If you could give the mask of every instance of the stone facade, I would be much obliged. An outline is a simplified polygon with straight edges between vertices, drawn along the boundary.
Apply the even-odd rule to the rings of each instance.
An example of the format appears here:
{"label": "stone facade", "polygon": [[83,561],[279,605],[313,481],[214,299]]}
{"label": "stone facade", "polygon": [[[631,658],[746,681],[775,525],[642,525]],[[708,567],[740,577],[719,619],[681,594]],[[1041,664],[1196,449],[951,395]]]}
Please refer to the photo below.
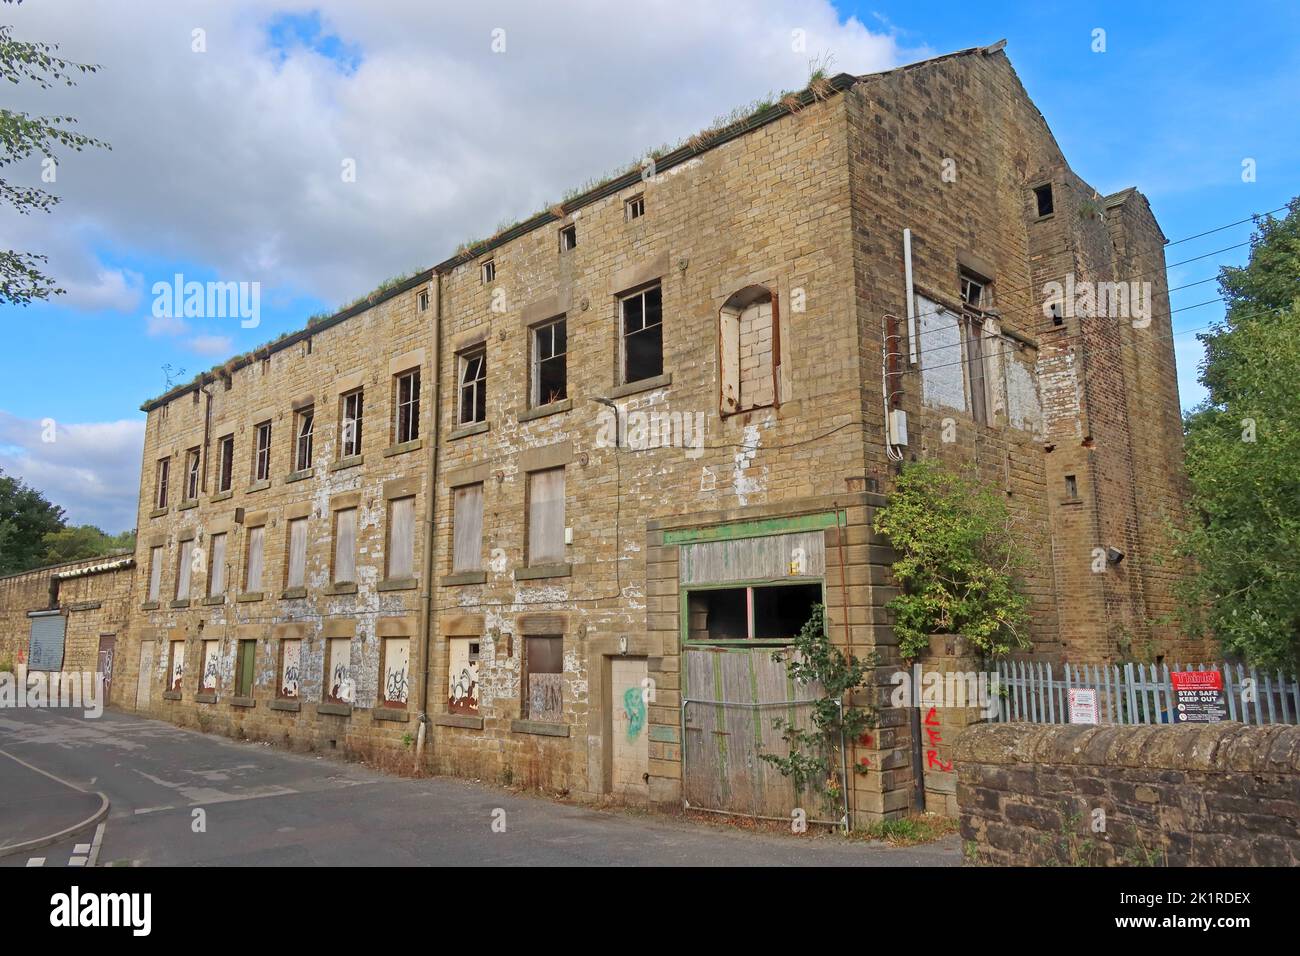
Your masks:
{"label": "stone facade", "polygon": [[1293,866],[1300,862],[1300,727],[1280,725],[1256,727],[1226,722],[1212,725],[1091,727],[1085,726],[986,725],[965,729],[957,743],[962,837],[973,850],[975,862],[1000,865]]}
{"label": "stone facade", "polygon": [[[889,675],[900,664],[885,605],[894,595],[889,547],[869,530],[898,466],[887,451],[883,400],[908,415],[906,455],[967,463],[1007,494],[1032,550],[1033,652],[1055,659],[1090,660],[1186,650],[1150,620],[1171,601],[1158,520],[1181,502],[1177,397],[1167,312],[1142,331],[1108,318],[1046,319],[1038,289],[1061,275],[1108,278],[1162,267],[1161,236],[1141,195],[1130,191],[1102,201],[1073,174],[1001,51],[981,48],[869,77],[838,76],[732,127],[702,135],[645,170],[609,182],[327,319],[148,403],[130,639],[121,670],[141,711],[226,733],[381,759],[390,766],[500,780],[593,798],[678,806],[683,798],[683,698],[709,692],[683,687],[683,651],[737,648],[790,637],[810,595],[825,604],[831,638],[859,655],[880,654],[879,680],[859,701],[881,707],[881,724],[852,746],[851,816],[859,823],[906,812],[912,799],[911,733],[907,711],[888,707]],[[911,234],[918,314],[909,323],[903,231]],[[348,400],[363,389],[361,448],[351,447]],[[294,461],[306,411],[313,415],[312,464]],[[290,581],[294,535],[306,529],[302,582]],[[1124,561],[1092,570],[1096,547],[1120,548]],[[1039,216],[1034,187],[1051,185],[1056,211]],[[233,439],[232,487],[221,486],[225,437]],[[254,540],[260,541],[262,582],[247,585]],[[335,664],[345,648],[350,681],[343,701]],[[169,499],[159,501],[159,461],[168,460]]]}

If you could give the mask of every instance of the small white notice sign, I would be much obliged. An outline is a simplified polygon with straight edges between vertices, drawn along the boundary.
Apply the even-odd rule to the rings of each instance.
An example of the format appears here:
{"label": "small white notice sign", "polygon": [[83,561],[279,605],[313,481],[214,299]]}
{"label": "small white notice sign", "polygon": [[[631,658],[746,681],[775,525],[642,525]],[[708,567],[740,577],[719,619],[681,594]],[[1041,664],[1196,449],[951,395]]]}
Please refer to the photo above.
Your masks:
{"label": "small white notice sign", "polygon": [[1097,700],[1097,693],[1095,689],[1087,688],[1072,688],[1068,690],[1070,717],[1070,724],[1087,724],[1096,725],[1098,721]]}

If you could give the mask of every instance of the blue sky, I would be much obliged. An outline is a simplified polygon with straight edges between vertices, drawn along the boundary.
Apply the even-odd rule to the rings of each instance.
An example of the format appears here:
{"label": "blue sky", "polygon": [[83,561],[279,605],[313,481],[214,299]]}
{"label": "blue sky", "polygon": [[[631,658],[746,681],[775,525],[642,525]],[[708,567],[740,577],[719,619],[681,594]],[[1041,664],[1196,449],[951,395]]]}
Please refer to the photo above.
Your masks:
{"label": "blue sky", "polygon": [[[23,99],[20,108],[70,112],[115,149],[62,158],[54,191],[65,199],[50,216],[18,217],[0,211],[1,241],[50,253],[52,269],[72,294],[55,303],[3,310],[10,346],[0,352],[0,469],[26,477],[81,519],[115,530],[132,524],[142,401],[195,374],[364,293],[386,278],[440,261],[460,242],[542,208],[568,188],[628,162],[648,147],[685,136],[722,112],[773,89],[801,87],[810,54],[831,50],[834,71],[866,72],[1007,37],[1007,53],[1076,172],[1105,194],[1135,184],[1145,193],[1171,241],[1281,205],[1300,191],[1300,5],[1264,2],[1233,9],[1194,3],[1113,4],[849,2],[783,0],[732,8],[672,1],[636,6],[648,27],[638,50],[608,48],[623,19],[609,6],[437,11],[395,0],[367,18],[342,2],[157,5],[155,14],[127,24],[83,0],[5,10],[20,36],[62,41],[66,54],[106,66],[75,88]],[[187,278],[262,282],[261,325],[245,330],[236,318],[160,320],[151,315],[153,282]],[[83,429],[59,462],[33,438],[34,424],[48,418]],[[726,32],[758,51],[703,77],[695,68]],[[1248,225],[1170,248],[1171,264],[1247,240]],[[1244,263],[1245,248],[1171,269],[1171,287],[1209,278],[1219,263]],[[1175,336],[1185,407],[1197,401],[1195,335]],[[1216,305],[1174,312],[1176,331],[1202,329],[1223,312]],[[1175,311],[1216,297],[1217,286],[1209,282],[1171,295]],[[792,26],[809,30],[808,54],[797,58],[784,49]],[[491,56],[487,35],[499,25],[510,35],[510,56]],[[552,54],[562,41],[588,52],[559,69]],[[340,184],[339,164],[351,157],[363,173],[354,184]],[[653,90],[632,78],[658,66]],[[1255,160],[1255,182],[1241,179],[1246,159]],[[1105,52],[1092,51],[1096,29],[1105,30]],[[202,52],[194,50],[196,23],[204,30]]]}

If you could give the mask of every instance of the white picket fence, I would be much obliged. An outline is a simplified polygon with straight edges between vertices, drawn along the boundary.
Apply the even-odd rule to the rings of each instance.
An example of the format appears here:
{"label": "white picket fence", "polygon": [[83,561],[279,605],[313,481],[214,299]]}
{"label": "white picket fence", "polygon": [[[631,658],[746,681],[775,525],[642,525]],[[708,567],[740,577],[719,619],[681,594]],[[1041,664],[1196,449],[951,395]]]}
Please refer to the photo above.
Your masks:
{"label": "white picket fence", "polygon": [[1255,724],[1300,724],[1300,682],[1279,672],[1271,674],[1237,664],[1156,665],[1152,664],[1096,665],[1060,665],[1031,661],[1006,661],[997,663],[999,708],[994,722],[1070,723],[1069,689],[1090,688],[1097,692],[1098,721],[1102,724],[1146,724],[1169,723],[1176,705],[1170,674],[1182,671],[1217,671],[1222,674],[1229,720]]}

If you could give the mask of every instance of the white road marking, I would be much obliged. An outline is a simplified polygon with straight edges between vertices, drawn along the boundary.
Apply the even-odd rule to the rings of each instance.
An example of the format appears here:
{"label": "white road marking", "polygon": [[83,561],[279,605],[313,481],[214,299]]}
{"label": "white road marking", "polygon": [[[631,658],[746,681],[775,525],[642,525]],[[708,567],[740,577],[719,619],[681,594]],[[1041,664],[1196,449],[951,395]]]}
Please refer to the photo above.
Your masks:
{"label": "white road marking", "polygon": [[26,865],[28,867],[43,867],[45,863],[45,857],[34,857],[29,859]]}

